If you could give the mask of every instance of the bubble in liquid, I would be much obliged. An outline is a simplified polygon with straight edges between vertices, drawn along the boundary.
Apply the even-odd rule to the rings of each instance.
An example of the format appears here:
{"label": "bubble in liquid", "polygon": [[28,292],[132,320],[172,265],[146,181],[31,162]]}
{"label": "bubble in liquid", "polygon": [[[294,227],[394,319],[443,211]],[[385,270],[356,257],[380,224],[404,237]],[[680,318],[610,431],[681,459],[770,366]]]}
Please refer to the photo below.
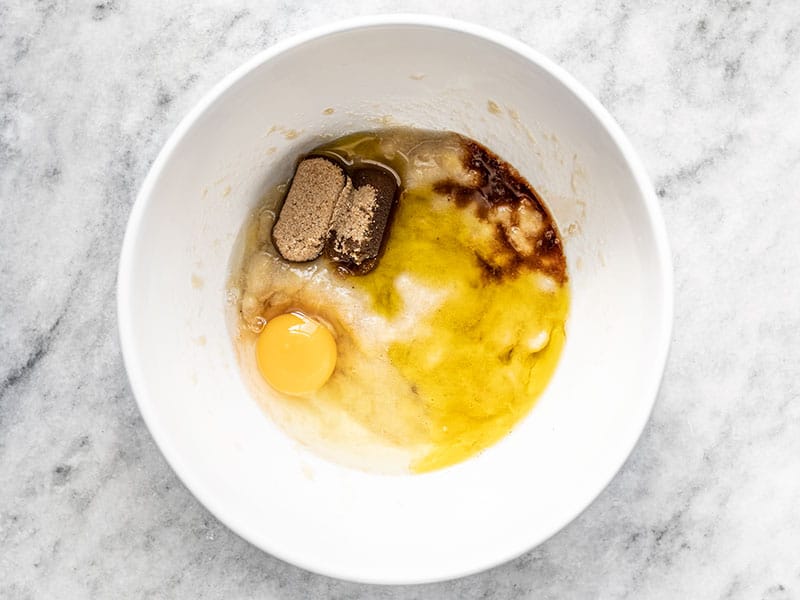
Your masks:
{"label": "bubble in liquid", "polygon": [[268,321],[264,318],[260,316],[255,318],[252,326],[252,330],[256,333],[260,333]]}
{"label": "bubble in liquid", "polygon": [[229,305],[233,305],[237,304],[240,298],[241,292],[240,288],[230,288],[226,290],[226,303]]}

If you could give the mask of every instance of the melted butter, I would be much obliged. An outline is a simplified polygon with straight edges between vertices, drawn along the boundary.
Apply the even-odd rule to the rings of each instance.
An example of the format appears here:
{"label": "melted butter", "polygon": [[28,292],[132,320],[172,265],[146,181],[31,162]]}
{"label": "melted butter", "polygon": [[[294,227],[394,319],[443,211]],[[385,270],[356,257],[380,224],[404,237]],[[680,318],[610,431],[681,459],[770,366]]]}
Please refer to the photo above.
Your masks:
{"label": "melted butter", "polygon": [[460,462],[500,440],[528,412],[553,375],[564,341],[564,327],[569,301],[567,286],[553,286],[537,271],[525,271],[515,277],[488,281],[477,255],[490,250],[492,237],[479,233],[490,225],[480,220],[474,212],[457,207],[429,189],[407,191],[399,203],[389,239],[378,267],[369,274],[351,281],[370,295],[375,310],[392,319],[405,309],[395,282],[400,275],[407,275],[429,287],[445,290],[445,301],[420,324],[415,339],[392,344],[388,351],[392,363],[410,384],[425,408],[432,449],[412,464],[413,471],[429,471]]}

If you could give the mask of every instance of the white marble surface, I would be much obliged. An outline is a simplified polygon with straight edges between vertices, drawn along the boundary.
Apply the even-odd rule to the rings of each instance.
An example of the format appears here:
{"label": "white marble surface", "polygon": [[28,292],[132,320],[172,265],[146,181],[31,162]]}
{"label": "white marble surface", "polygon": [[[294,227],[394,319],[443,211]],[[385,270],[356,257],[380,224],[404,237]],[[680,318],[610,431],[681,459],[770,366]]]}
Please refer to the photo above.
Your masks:
{"label": "white marble surface", "polygon": [[608,106],[643,156],[655,182],[674,250],[677,306],[674,339],[664,383],[650,425],[622,472],[582,516],[545,544],[511,563],[461,580],[419,587],[396,588],[363,586],[313,575],[261,553],[220,525],[185,489],[160,456],[138,413],[121,363],[115,321],[115,275],[122,234],[135,193],[156,153],[180,118],[217,80],[260,49],[308,27],[361,13],[430,11],[429,2],[221,2],[77,2],[0,0],[0,501],[0,598],[390,598],[719,598],[800,599],[800,42],[800,7],[794,0],[725,2],[513,1],[496,8],[479,1],[442,3],[436,12],[485,24],[522,39],[566,67]]}

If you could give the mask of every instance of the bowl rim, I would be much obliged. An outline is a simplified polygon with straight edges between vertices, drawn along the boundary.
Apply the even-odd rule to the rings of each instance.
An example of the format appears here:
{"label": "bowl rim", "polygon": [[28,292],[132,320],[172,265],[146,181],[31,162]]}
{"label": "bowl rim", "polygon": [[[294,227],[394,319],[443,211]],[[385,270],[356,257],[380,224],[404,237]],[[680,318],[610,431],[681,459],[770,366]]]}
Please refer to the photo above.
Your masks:
{"label": "bowl rim", "polygon": [[[264,552],[304,569],[323,575],[356,582],[374,584],[418,584],[449,580],[481,572],[512,560],[545,542],[582,514],[605,490],[627,461],[642,435],[652,413],[664,374],[672,336],[674,312],[674,274],[664,219],[651,181],[642,162],[628,139],[612,116],[590,92],[563,68],[526,44],[508,35],[477,24],[439,16],[401,13],[355,17],[316,27],[282,40],[261,51],[228,74],[202,96],[169,136],[153,163],[140,188],[130,213],[122,244],[117,277],[117,313],[121,352],[128,379],[142,417],[154,441],[172,470],[197,500],[231,531]],[[370,578],[361,572],[338,571],[271,545],[267,539],[253,535],[238,524],[201,484],[190,476],[191,471],[181,458],[145,397],[143,367],[134,349],[132,275],[141,224],[152,197],[154,187],[175,149],[195,123],[232,85],[269,60],[309,41],[354,30],[381,26],[422,27],[452,31],[473,36],[505,48],[543,69],[578,98],[604,128],[629,167],[640,193],[652,231],[664,294],[658,319],[662,338],[657,342],[654,363],[658,368],[650,384],[647,396],[648,406],[637,426],[638,432],[607,480],[581,509],[564,522],[555,524],[546,535],[522,548],[511,548],[490,562],[442,573],[438,576],[418,578],[408,577],[391,580]]]}

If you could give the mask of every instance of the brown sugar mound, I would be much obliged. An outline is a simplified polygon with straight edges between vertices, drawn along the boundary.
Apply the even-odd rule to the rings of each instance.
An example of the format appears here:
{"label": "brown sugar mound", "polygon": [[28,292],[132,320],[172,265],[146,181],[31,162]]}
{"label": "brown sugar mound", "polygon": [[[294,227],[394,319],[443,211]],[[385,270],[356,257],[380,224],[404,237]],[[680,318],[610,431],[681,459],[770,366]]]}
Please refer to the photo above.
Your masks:
{"label": "brown sugar mound", "polygon": [[288,193],[272,233],[274,245],[284,259],[295,262],[304,262],[313,260],[320,256],[328,239],[331,219],[340,196],[349,196],[350,182],[343,169],[332,161],[319,157],[304,159],[297,168]]}
{"label": "brown sugar mound", "polygon": [[324,157],[312,157],[300,162],[272,233],[274,245],[284,259],[294,262],[304,262],[317,259],[325,249],[330,259],[340,264],[344,269],[354,273],[365,273],[371,270],[376,264],[398,188],[397,178],[388,170],[375,165],[354,169],[351,180],[341,166]]}
{"label": "brown sugar mound", "polygon": [[378,256],[397,190],[396,178],[389,172],[378,167],[368,167],[356,170],[353,174],[354,191],[346,201],[336,208],[331,225],[331,234],[327,249],[331,259],[362,272],[369,270]]}

